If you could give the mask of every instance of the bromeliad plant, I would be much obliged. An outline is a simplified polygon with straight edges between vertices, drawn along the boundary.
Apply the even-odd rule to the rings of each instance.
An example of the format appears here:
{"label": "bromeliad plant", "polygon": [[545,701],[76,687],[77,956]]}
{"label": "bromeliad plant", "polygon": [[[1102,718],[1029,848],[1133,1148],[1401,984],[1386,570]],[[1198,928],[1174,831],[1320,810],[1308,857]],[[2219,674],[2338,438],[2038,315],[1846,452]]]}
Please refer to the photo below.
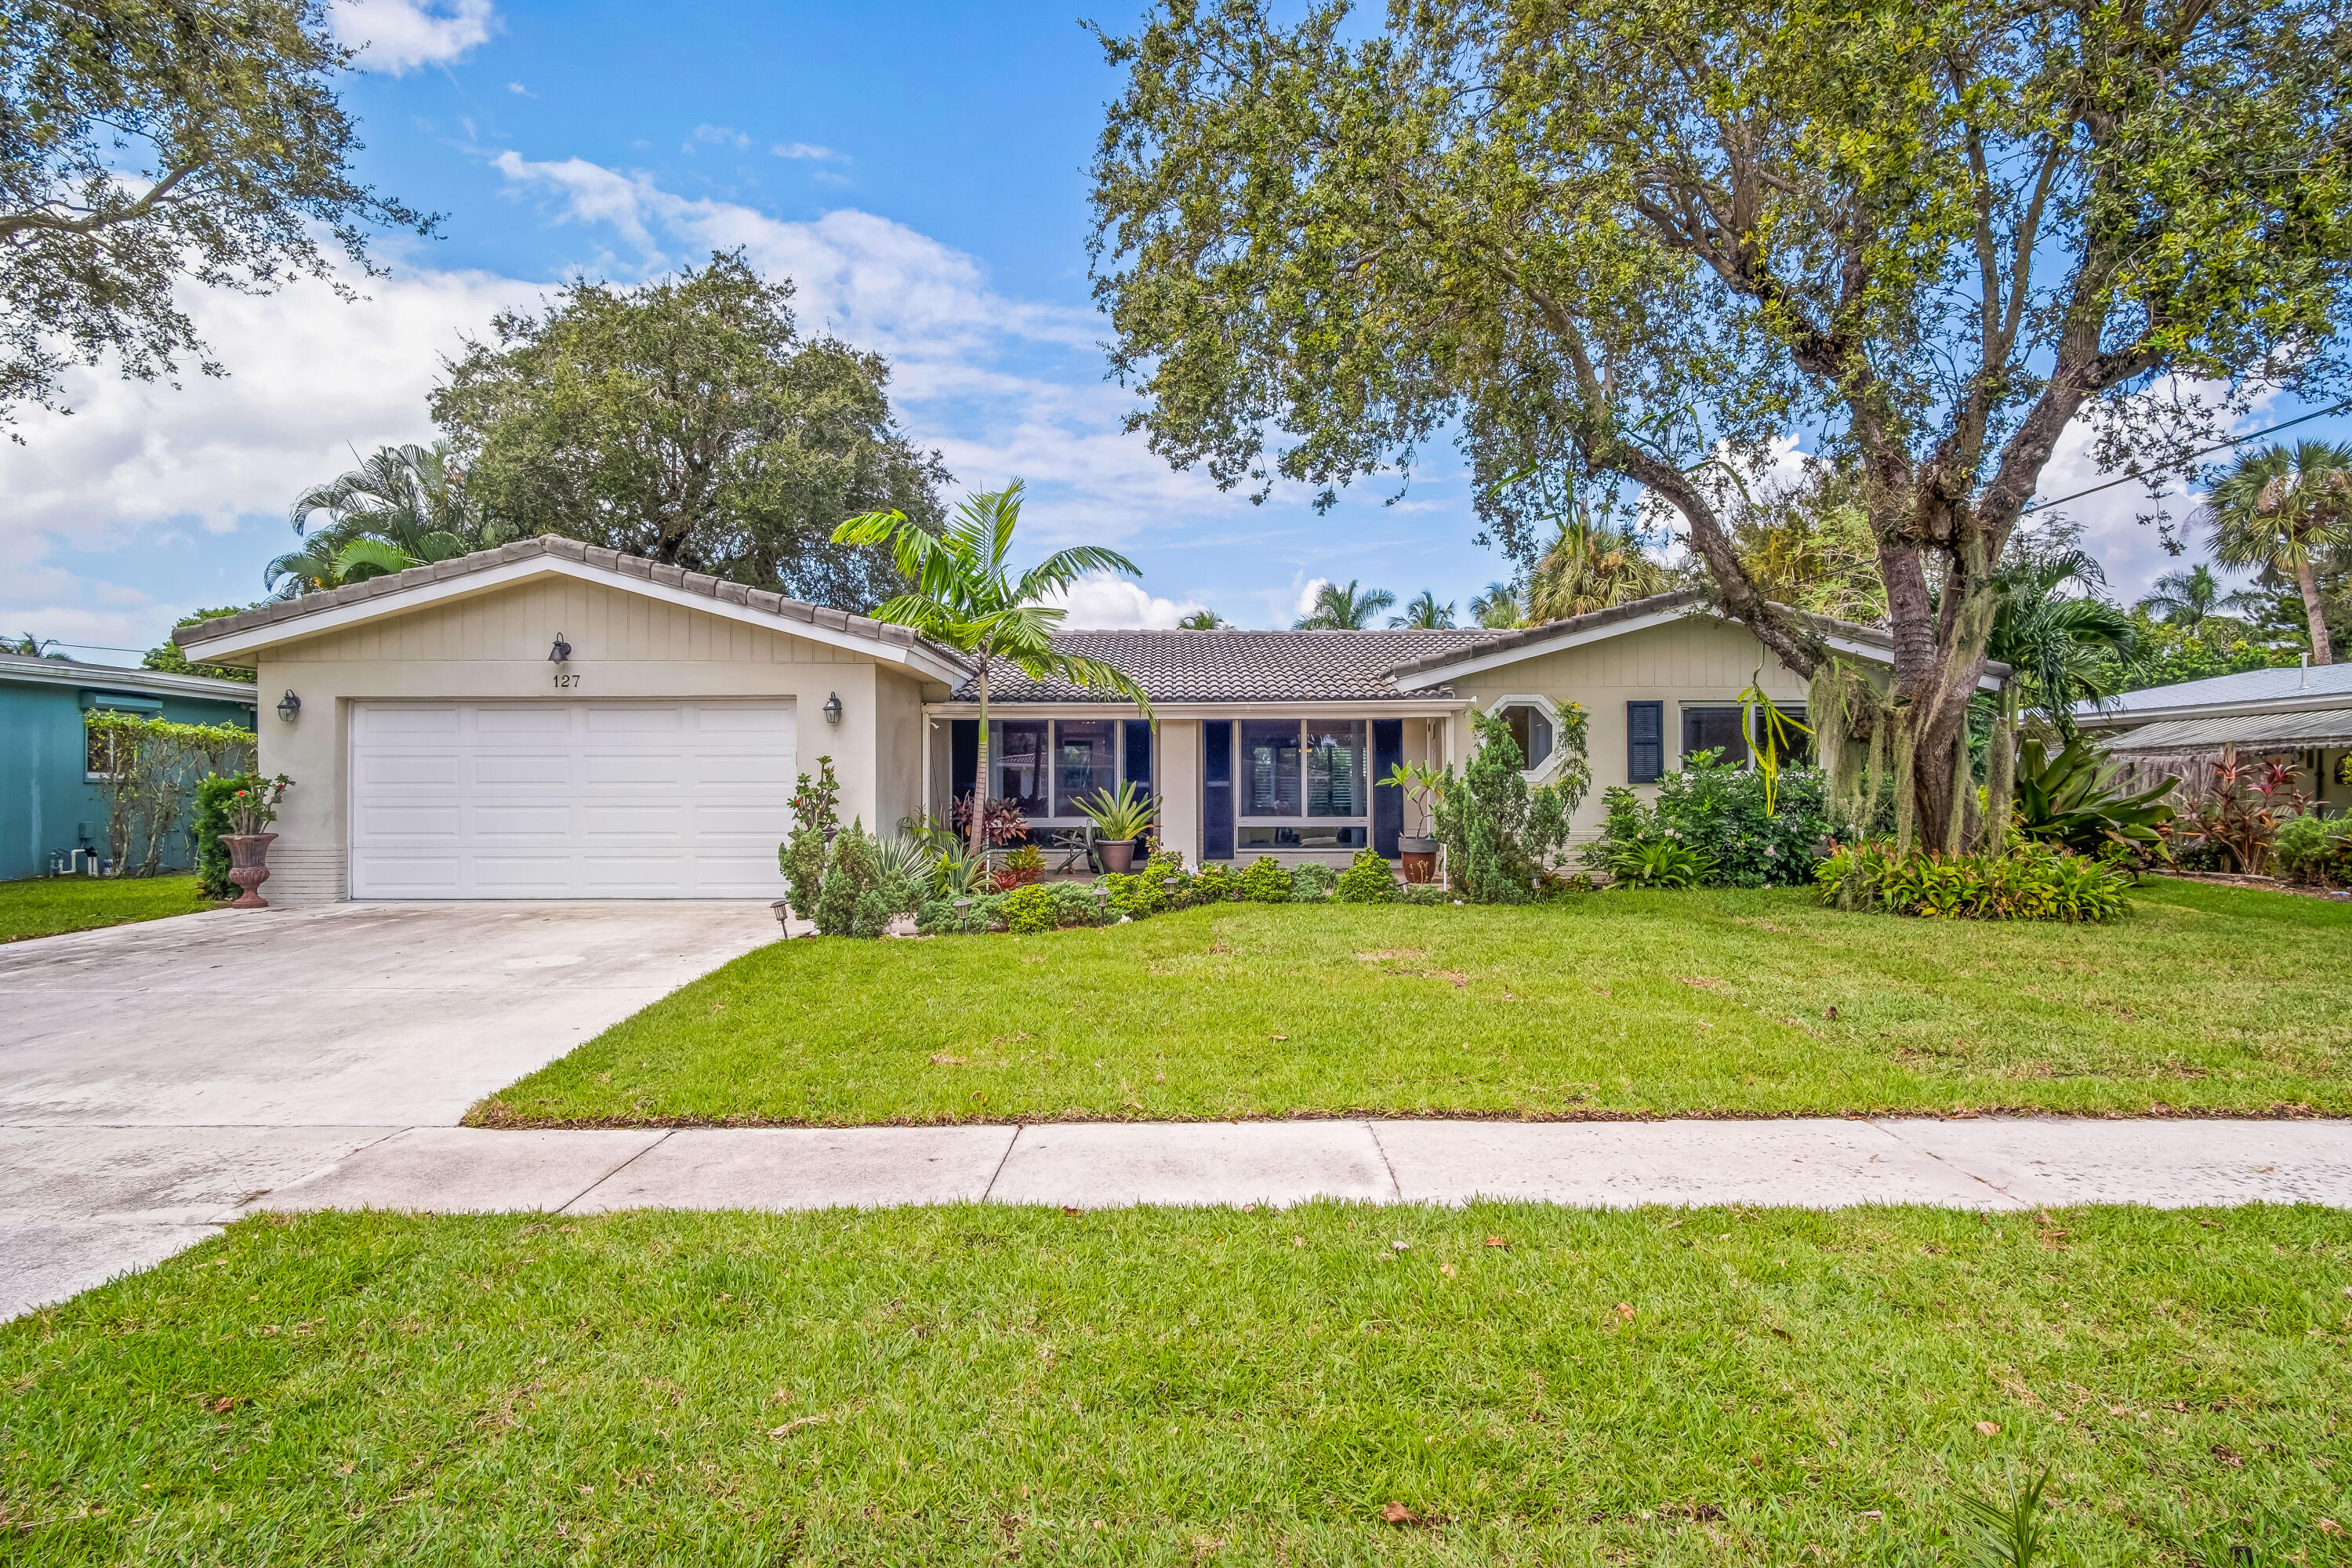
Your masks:
{"label": "bromeliad plant", "polygon": [[2103,762],[2087,738],[2076,737],[2054,756],[2047,756],[2042,741],[2029,738],[2021,744],[2011,798],[2016,828],[2029,840],[2059,845],[2079,855],[2096,855],[2115,845],[2138,863],[2169,858],[2165,833],[2178,813],[2163,800],[2181,781],[2169,776],[2150,790],[2128,795],[2114,787],[2119,769]]}
{"label": "bromeliad plant", "polygon": [[[1015,578],[1009,564],[1024,487],[1017,480],[1001,491],[972,494],[961,504],[941,534],[931,534],[897,510],[866,513],[842,522],[833,534],[835,543],[890,544],[899,571],[913,586],[871,611],[877,620],[909,626],[925,637],[972,658],[979,710],[976,778],[984,793],[990,759],[988,708],[992,676],[1000,661],[1034,679],[1059,678],[1080,687],[1127,698],[1150,718],[1150,700],[1139,684],[1106,661],[1058,650],[1051,640],[1066,613],[1043,601],[1070,589],[1083,575],[1099,571],[1140,575],[1132,561],[1097,545],[1066,548]],[[977,856],[986,848],[985,811],[973,814],[968,829],[971,852]]]}
{"label": "bromeliad plant", "polygon": [[1093,798],[1083,798],[1074,803],[1077,811],[1090,820],[1100,838],[1114,843],[1134,840],[1150,826],[1159,813],[1158,797],[1139,792],[1132,781],[1123,782],[1115,795],[1109,788],[1100,789]]}

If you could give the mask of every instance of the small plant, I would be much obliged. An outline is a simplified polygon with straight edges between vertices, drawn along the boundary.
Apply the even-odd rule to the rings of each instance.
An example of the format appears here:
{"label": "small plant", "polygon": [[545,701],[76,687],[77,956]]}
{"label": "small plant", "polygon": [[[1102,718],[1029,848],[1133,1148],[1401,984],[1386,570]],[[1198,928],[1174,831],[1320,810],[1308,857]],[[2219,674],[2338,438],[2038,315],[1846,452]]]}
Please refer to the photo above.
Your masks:
{"label": "small plant", "polygon": [[[999,848],[1023,842],[1028,837],[1028,825],[1017,801],[1009,797],[992,797],[987,801],[984,809],[985,848]],[[956,798],[951,806],[951,821],[960,837],[970,841],[973,793],[968,793]]]}
{"label": "small plant", "polygon": [[1711,858],[1675,838],[1670,837],[1638,840],[1612,849],[1603,863],[1617,886],[1681,890],[1705,886],[1716,867]]}
{"label": "small plant", "polygon": [[1203,867],[1193,879],[1192,889],[1192,901],[1198,903],[1213,903],[1229,901],[1240,895],[1240,879],[1228,862],[1217,862]]}
{"label": "small plant", "polygon": [[862,897],[880,887],[877,844],[862,830],[862,820],[854,819],[852,826],[837,837],[829,863],[824,869],[813,916],[821,935],[844,936],[857,934],[859,906]]}
{"label": "small plant", "polygon": [[1869,840],[1838,848],[1816,868],[1822,901],[1846,909],[1874,909],[1927,918],[2098,922],[2124,913],[2128,876],[2108,861],[2069,854],[2052,846],[2031,844],[2007,854],[1943,856],[1918,849],[1904,855],[1889,840]]}
{"label": "small plant", "polygon": [[1963,1519],[1974,1528],[1973,1556],[1981,1568],[2036,1568],[2043,1560],[2047,1528],[2042,1516],[2050,1473],[2046,1468],[2022,1489],[2014,1491],[2006,1506],[1971,1494],[1959,1499]]}
{"label": "small plant", "polygon": [[2226,853],[2239,873],[2256,876],[2263,872],[2279,824],[2290,816],[2309,814],[2313,802],[2295,786],[2296,770],[2279,763],[2246,763],[2231,755],[2210,764],[2211,775],[2206,795],[2182,817],[2180,832]]}
{"label": "small plant", "polygon": [[1433,815],[1436,803],[1441,799],[1451,770],[1436,770],[1423,763],[1392,763],[1389,775],[1376,782],[1376,786],[1398,789],[1419,812],[1425,836],[1433,832]]}
{"label": "small plant", "polygon": [[196,842],[196,872],[201,891],[208,899],[222,900],[236,898],[241,892],[228,878],[232,857],[219,837],[234,831],[227,803],[235,794],[256,782],[250,774],[210,775],[198,782],[193,827]]}
{"label": "small plant", "polygon": [[2352,878],[2352,824],[2342,818],[2329,819],[2314,813],[2291,818],[2277,827],[2270,851],[2280,875],[2288,881],[2323,888],[2334,887],[2337,880]]}
{"label": "small plant", "polygon": [[1340,879],[1340,873],[1329,866],[1318,862],[1307,862],[1294,868],[1290,878],[1293,901],[1301,902],[1318,902],[1328,898]]}
{"label": "small plant", "polygon": [[1291,874],[1273,856],[1261,856],[1242,873],[1238,880],[1238,894],[1244,901],[1258,903],[1286,903],[1293,900]]}
{"label": "small plant", "polygon": [[1346,872],[1338,879],[1337,894],[1340,901],[1355,903],[1386,902],[1394,900],[1397,895],[1396,879],[1388,863],[1373,849],[1367,847],[1358,852]]}
{"label": "small plant", "polygon": [[282,773],[272,778],[253,777],[231,794],[226,803],[226,811],[237,835],[258,835],[278,819],[279,804],[285,791],[294,783],[289,776]]}
{"label": "small plant", "polygon": [[1043,851],[1034,844],[1024,844],[1004,858],[992,879],[995,890],[1004,892],[1039,882],[1045,870]]}
{"label": "small plant", "polygon": [[818,757],[819,774],[814,784],[807,773],[798,774],[796,791],[789,803],[793,825],[787,840],[779,848],[779,867],[787,882],[787,902],[801,918],[814,920],[833,840],[838,833],[837,806],[840,788],[830,756]]}
{"label": "small plant", "polygon": [[1075,803],[1076,810],[1093,823],[1097,833],[1104,840],[1115,843],[1135,840],[1150,827],[1159,813],[1158,797],[1139,793],[1132,781],[1123,782],[1116,794],[1105,787],[1091,799],[1082,799]]}
{"label": "small plant", "polygon": [[1032,882],[1005,894],[997,909],[1008,931],[1014,934],[1029,934],[1054,931],[1058,926],[1054,899],[1044,887]]}
{"label": "small plant", "polygon": [[1811,727],[1786,715],[1760,686],[1760,665],[1752,676],[1750,686],[1738,694],[1744,733],[1752,738],[1755,770],[1761,782],[1763,816],[1769,819],[1776,814],[1776,790],[1781,757],[1796,750],[1795,735],[1811,733]]}

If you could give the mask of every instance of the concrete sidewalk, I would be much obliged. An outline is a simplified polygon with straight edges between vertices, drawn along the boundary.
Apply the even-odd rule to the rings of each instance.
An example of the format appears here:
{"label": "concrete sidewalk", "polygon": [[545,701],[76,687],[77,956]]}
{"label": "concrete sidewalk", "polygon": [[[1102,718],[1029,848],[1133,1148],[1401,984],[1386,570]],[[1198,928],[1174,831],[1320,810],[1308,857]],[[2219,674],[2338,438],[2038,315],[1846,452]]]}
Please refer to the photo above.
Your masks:
{"label": "concrete sidewalk", "polygon": [[440,1212],[539,1211],[585,1214],[628,1208],[777,1210],[982,1201],[1059,1205],[1292,1204],[1316,1198],[1452,1205],[1489,1198],[1611,1207],[1664,1205],[1834,1207],[1908,1203],[1996,1211],[2102,1202],[2177,1206],[2273,1202],[2352,1206],[2352,1124],[2344,1121],[2092,1121],[2036,1118],[1942,1121],[1921,1119],[1550,1123],[1450,1121],[1083,1124],[922,1128],[537,1131],[415,1127],[372,1143],[322,1172],[236,1210],[370,1207]]}

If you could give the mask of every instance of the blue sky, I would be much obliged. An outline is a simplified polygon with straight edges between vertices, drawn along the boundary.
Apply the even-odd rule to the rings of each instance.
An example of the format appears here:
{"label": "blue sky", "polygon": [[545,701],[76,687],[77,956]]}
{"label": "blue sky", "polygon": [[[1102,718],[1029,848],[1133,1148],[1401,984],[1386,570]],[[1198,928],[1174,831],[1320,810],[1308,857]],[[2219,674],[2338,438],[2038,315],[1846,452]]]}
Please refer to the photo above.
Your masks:
{"label": "blue sky", "polygon": [[[1087,275],[1087,166],[1115,78],[1072,8],[874,5],[528,5],[501,0],[338,0],[335,26],[368,48],[345,97],[363,126],[362,176],[410,204],[446,214],[443,238],[383,242],[393,272],[351,306],[310,285],[270,300],[191,296],[190,307],[232,374],[174,389],[78,376],[72,418],[27,418],[25,447],[0,448],[0,541],[13,567],[0,585],[0,626],[76,642],[100,660],[157,641],[183,610],[258,597],[263,563],[294,542],[284,513],[292,495],[383,442],[431,438],[424,401],[442,356],[503,307],[530,307],[575,271],[631,281],[740,244],[764,269],[794,278],[804,328],[827,328],[893,359],[895,400],[917,437],[943,449],[961,489],[1027,479],[1032,542],[1108,542],[1140,563],[1140,584],[1090,585],[1072,607],[1080,624],[1148,624],[1205,603],[1243,626],[1285,625],[1315,580],[1360,578],[1405,597],[1425,586],[1463,605],[1503,564],[1477,546],[1459,467],[1443,453],[1395,506],[1390,483],[1360,489],[1325,516],[1288,495],[1260,507],[1165,466],[1117,427],[1129,398],[1106,380]],[[2134,594],[2166,565],[2127,487],[2077,509],[2119,590]],[[2045,495],[2096,481],[2077,440],[2046,475]],[[1116,28],[1134,20],[1124,6],[1087,12]]]}

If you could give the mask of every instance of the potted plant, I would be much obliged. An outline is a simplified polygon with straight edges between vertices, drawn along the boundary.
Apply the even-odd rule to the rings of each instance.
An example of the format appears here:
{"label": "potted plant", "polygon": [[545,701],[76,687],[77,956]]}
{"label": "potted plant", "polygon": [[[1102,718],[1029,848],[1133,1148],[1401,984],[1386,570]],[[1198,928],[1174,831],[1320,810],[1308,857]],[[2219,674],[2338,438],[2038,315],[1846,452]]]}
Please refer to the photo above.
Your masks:
{"label": "potted plant", "polygon": [[[1448,774],[1421,763],[1394,763],[1389,775],[1378,782],[1380,786],[1400,789],[1418,810],[1424,826],[1431,826],[1434,804],[1442,798]],[[1439,840],[1433,835],[1400,835],[1398,845],[1405,879],[1410,884],[1425,884],[1434,881]]]}
{"label": "potted plant", "polygon": [[230,854],[229,879],[241,889],[241,896],[228,906],[234,909],[261,909],[268,907],[257,889],[271,875],[266,865],[267,848],[277,836],[264,830],[277,818],[278,802],[292,781],[282,773],[271,779],[250,777],[228,799],[226,810],[236,831],[216,836]]}
{"label": "potted plant", "polygon": [[1099,791],[1094,799],[1076,802],[1077,810],[1091,821],[1098,837],[1095,847],[1106,873],[1125,875],[1132,868],[1137,839],[1155,820],[1158,797],[1140,795],[1132,781],[1123,782],[1116,795],[1107,788]]}

